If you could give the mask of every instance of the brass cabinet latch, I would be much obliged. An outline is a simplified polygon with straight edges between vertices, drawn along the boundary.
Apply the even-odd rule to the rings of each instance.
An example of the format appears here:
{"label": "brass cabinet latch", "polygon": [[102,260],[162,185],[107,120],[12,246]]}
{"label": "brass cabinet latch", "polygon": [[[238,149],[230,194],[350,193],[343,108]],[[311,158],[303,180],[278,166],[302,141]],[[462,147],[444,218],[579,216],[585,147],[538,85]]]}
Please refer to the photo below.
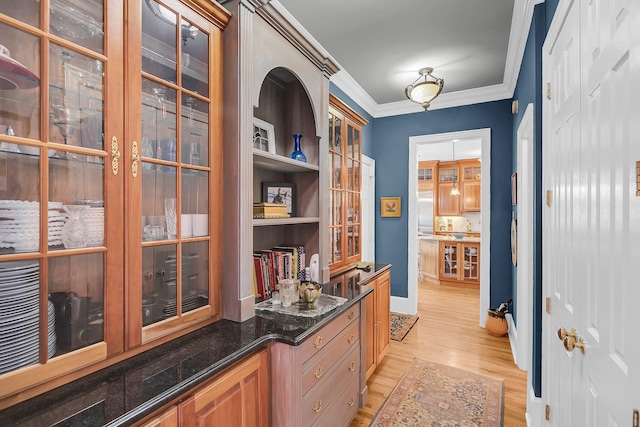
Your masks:
{"label": "brass cabinet latch", "polygon": [[112,163],[111,161],[112,171],[113,175],[117,175],[119,170],[119,164],[120,152],[118,146],[118,142],[116,136],[113,136],[111,140],[111,145]]}

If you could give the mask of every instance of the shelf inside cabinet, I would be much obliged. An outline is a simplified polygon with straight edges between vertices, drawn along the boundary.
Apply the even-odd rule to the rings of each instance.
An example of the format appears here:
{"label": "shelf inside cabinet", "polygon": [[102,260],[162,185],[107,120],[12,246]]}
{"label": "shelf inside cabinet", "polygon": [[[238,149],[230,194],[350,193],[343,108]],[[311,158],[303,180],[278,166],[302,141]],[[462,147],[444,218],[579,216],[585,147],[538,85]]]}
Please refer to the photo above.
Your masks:
{"label": "shelf inside cabinet", "polygon": [[302,224],[319,223],[319,217],[293,217],[289,218],[283,218],[261,219],[253,219],[253,226],[264,226],[285,225]]}
{"label": "shelf inside cabinet", "polygon": [[271,170],[281,172],[300,172],[319,171],[319,166],[303,162],[279,155],[253,148],[253,159],[254,167],[267,170]]}

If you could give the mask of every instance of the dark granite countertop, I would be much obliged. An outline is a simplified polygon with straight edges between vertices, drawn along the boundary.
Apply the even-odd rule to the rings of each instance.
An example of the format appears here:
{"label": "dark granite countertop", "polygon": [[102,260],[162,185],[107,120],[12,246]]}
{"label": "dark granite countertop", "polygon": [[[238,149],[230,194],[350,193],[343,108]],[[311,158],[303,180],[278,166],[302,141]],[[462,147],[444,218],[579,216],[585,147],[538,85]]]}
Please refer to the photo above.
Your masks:
{"label": "dark granite countertop", "polygon": [[[391,267],[387,264],[373,264],[370,271],[360,270],[357,285],[338,295],[347,298],[347,302],[328,313],[314,318],[296,317],[273,313],[257,312],[256,316],[241,323],[226,320],[222,320],[89,375],[1,411],[0,416],[0,426],[128,426],[140,420],[240,360],[275,340],[297,346],[320,328],[331,321],[371,292],[371,288],[364,286],[370,280]],[[332,295],[335,291],[326,283],[322,291]]]}

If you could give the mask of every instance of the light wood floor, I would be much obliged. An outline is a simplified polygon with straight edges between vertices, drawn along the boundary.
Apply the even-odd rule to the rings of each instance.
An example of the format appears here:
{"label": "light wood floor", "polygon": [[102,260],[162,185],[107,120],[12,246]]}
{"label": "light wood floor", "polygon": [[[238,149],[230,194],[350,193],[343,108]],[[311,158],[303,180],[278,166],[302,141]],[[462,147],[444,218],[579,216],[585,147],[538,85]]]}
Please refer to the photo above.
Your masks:
{"label": "light wood floor", "polygon": [[422,282],[419,286],[418,301],[418,322],[401,342],[391,341],[391,349],[368,381],[368,401],[364,408],[360,408],[350,427],[368,425],[392,390],[411,364],[415,357],[460,368],[502,380],[504,384],[504,426],[526,426],[525,418],[526,396],[526,372],[519,370],[513,361],[508,337],[493,337],[478,325],[479,299],[479,289],[462,289],[444,285],[440,286]]}

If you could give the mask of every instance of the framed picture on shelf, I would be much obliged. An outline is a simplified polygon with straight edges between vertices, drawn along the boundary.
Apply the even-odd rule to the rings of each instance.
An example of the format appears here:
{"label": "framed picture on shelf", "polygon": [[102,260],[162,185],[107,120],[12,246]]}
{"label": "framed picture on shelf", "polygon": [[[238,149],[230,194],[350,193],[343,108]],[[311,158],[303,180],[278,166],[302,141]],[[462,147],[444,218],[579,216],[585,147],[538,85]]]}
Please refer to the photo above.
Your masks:
{"label": "framed picture on shelf", "polygon": [[262,202],[271,203],[283,204],[287,206],[287,212],[292,217],[296,216],[296,211],[295,207],[296,203],[296,188],[294,183],[263,182],[262,183]]}
{"label": "framed picture on shelf", "polygon": [[274,126],[266,121],[253,117],[253,147],[263,151],[266,151],[270,153],[276,154]]}
{"label": "framed picture on shelf", "polygon": [[381,197],[381,217],[401,217],[401,197]]}

